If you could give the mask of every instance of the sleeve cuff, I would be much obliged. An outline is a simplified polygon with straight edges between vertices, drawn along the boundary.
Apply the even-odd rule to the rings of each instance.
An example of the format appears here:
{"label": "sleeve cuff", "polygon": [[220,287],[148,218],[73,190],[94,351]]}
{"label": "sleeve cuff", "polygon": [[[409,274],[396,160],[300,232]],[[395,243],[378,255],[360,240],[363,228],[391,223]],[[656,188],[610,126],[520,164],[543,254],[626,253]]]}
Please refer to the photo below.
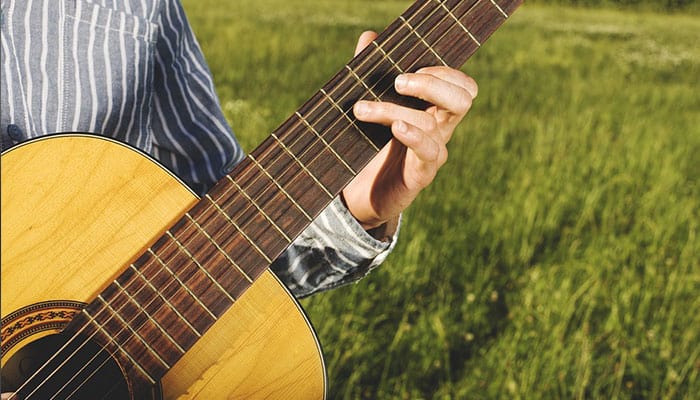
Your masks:
{"label": "sleeve cuff", "polygon": [[368,232],[367,232],[348,210],[340,199],[336,198],[294,242],[292,246],[272,265],[272,269],[297,297],[302,297],[358,281],[383,262],[394,248],[399,233],[400,217]]}
{"label": "sleeve cuff", "polygon": [[[377,227],[366,231],[348,209],[340,197],[336,197],[334,200],[322,214],[324,218],[318,220],[324,223],[325,227],[333,231],[337,237],[338,243],[343,243],[348,245],[347,250],[350,252],[352,247],[360,248],[368,250],[368,254],[364,257],[372,259],[370,266],[375,266],[384,261],[395,245],[398,235],[400,223],[400,216]],[[334,225],[341,229],[333,229]]]}

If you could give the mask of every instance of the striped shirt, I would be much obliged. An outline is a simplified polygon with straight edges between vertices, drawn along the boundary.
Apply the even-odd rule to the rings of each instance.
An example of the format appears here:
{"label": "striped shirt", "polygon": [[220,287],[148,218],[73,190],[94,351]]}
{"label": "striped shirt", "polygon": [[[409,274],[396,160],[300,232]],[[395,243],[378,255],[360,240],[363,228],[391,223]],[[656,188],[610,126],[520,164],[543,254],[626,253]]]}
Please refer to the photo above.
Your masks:
{"label": "striped shirt", "polygon": [[[0,136],[3,150],[28,139],[55,132],[87,132],[112,137],[132,145],[153,156],[201,195],[245,156],[223,115],[209,69],[178,0],[2,0],[0,17],[2,54],[0,94]],[[340,201],[336,199],[271,267],[296,296],[303,296],[357,280],[385,259],[395,242],[395,238],[386,242],[377,240],[365,232]]]}

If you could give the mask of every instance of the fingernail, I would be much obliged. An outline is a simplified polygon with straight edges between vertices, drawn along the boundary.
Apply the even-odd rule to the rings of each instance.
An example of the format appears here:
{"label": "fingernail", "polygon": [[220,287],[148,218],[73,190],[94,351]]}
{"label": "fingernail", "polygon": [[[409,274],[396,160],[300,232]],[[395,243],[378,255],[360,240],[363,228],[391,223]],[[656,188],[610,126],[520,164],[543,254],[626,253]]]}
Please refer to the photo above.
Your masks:
{"label": "fingernail", "polygon": [[369,106],[365,103],[363,102],[359,102],[354,105],[353,111],[355,115],[355,116],[359,116],[366,115],[369,113]]}
{"label": "fingernail", "polygon": [[403,74],[396,77],[395,82],[395,87],[398,91],[399,90],[405,89],[408,85],[408,78],[404,75]]}
{"label": "fingernail", "polygon": [[396,131],[401,134],[405,134],[407,132],[408,128],[407,124],[403,121],[400,120],[396,122]]}

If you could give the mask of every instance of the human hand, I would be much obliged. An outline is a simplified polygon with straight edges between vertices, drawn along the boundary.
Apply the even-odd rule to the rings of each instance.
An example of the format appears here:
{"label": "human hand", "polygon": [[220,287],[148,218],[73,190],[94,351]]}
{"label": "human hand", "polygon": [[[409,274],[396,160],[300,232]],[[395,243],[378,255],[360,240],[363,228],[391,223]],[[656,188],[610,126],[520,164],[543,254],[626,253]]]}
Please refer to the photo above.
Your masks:
{"label": "human hand", "polygon": [[[342,192],[345,203],[351,213],[367,231],[395,218],[412,203],[422,189],[432,182],[441,166],[446,162],[448,154],[446,145],[457,126],[469,110],[478,91],[477,83],[470,77],[455,69],[440,66],[423,68],[413,73],[402,74],[395,80],[395,89],[399,94],[419,98],[433,105],[425,110],[417,110],[384,102],[360,101],[354,105],[353,111],[357,120],[390,126],[393,138],[378,154],[351,182]],[[359,37],[356,54],[378,36],[373,32],[365,32]]]}

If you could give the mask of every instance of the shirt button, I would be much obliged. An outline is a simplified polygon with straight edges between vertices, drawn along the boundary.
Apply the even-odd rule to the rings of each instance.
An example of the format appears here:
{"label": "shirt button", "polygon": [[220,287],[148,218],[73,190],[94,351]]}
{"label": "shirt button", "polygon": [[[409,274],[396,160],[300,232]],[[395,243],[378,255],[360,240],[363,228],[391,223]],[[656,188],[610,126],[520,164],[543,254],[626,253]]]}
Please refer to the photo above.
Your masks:
{"label": "shirt button", "polygon": [[7,127],[7,133],[9,137],[13,140],[17,142],[23,141],[24,139],[24,134],[21,128],[18,126],[14,124],[9,124]]}

